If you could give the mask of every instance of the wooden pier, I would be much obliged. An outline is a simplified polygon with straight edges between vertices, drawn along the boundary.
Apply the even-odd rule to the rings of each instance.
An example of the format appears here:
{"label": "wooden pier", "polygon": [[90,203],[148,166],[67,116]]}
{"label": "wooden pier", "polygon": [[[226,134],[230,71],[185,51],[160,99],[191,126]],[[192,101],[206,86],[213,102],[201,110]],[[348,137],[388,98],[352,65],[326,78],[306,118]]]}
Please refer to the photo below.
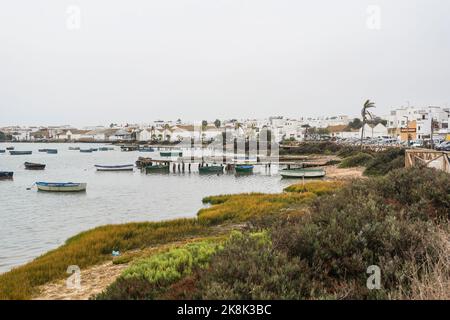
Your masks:
{"label": "wooden pier", "polygon": [[450,152],[430,150],[428,149],[415,149],[413,150],[406,150],[405,159],[405,167],[408,168],[416,166],[421,166],[433,168],[444,171],[445,172],[450,173],[450,162],[449,158],[450,156]]}

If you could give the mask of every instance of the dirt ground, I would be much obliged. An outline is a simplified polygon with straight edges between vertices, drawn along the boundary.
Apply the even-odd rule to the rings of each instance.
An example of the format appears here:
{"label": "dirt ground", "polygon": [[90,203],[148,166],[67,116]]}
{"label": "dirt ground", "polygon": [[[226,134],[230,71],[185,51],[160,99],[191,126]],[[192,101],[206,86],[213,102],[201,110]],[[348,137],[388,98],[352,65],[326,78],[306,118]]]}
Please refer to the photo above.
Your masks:
{"label": "dirt ground", "polygon": [[68,288],[66,284],[66,279],[46,284],[39,288],[40,294],[33,298],[35,300],[86,300],[95,295],[101,292],[118,277],[121,273],[129,264],[125,264],[115,265],[110,262],[92,267],[81,271],[81,286],[79,289],[73,288]]}

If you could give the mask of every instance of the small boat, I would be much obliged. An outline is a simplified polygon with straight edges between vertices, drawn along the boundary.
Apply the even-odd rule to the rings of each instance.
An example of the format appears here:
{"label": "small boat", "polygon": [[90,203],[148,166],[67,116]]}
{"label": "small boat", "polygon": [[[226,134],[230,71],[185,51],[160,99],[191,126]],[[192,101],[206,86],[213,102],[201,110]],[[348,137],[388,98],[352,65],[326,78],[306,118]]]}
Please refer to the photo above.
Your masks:
{"label": "small boat", "polygon": [[223,169],[224,167],[220,165],[221,166],[215,165],[211,165],[213,166],[209,166],[199,167],[199,173],[204,174],[214,174],[223,173]]}
{"label": "small boat", "polygon": [[133,171],[134,169],[134,165],[132,164],[127,164],[125,165],[95,165],[97,171]]}
{"label": "small boat", "polygon": [[0,180],[6,180],[11,179],[13,178],[13,174],[15,173],[12,172],[4,171],[0,171]]}
{"label": "small boat", "polygon": [[161,172],[168,173],[170,170],[168,163],[167,165],[153,165],[147,166],[145,167],[146,173],[154,173]]}
{"label": "small boat", "polygon": [[236,173],[249,173],[253,172],[254,165],[236,165],[235,169]]}
{"label": "small boat", "polygon": [[10,151],[10,154],[13,155],[31,155],[32,153],[32,151]]}
{"label": "small boat", "polygon": [[36,182],[37,189],[40,191],[61,192],[77,192],[86,191],[87,183],[75,183],[69,182],[65,183],[49,182]]}
{"label": "small boat", "polygon": [[97,152],[98,150],[98,148],[91,148],[91,150]]}
{"label": "small boat", "polygon": [[146,147],[138,149],[139,152],[153,152],[155,151],[154,148],[149,147]]}
{"label": "small boat", "polygon": [[91,153],[94,151],[91,149],[80,149],[79,151],[82,153]]}
{"label": "small boat", "polygon": [[9,151],[9,150],[13,150],[16,148],[12,146],[8,147],[5,149]]}
{"label": "small boat", "polygon": [[49,150],[47,149],[38,149],[38,152],[46,152]]}
{"label": "small boat", "polygon": [[280,175],[284,178],[321,178],[325,176],[326,174],[325,170],[321,169],[302,169],[298,168],[300,169],[284,169],[280,171]]}
{"label": "small boat", "polygon": [[180,151],[161,151],[160,154],[161,157],[182,157],[183,153]]}
{"label": "small boat", "polygon": [[80,147],[69,147],[69,150],[73,151],[77,151],[80,150]]}
{"label": "small boat", "polygon": [[57,154],[58,152],[58,150],[56,149],[48,149],[46,150],[47,154]]}
{"label": "small boat", "polygon": [[34,163],[28,162],[26,162],[24,163],[25,169],[30,170],[41,170],[45,169],[46,165],[44,164]]}
{"label": "small boat", "polygon": [[0,149],[0,153],[5,153],[7,151]]}
{"label": "small boat", "polygon": [[112,147],[100,147],[99,146],[98,151],[107,151],[114,150],[114,148]]}

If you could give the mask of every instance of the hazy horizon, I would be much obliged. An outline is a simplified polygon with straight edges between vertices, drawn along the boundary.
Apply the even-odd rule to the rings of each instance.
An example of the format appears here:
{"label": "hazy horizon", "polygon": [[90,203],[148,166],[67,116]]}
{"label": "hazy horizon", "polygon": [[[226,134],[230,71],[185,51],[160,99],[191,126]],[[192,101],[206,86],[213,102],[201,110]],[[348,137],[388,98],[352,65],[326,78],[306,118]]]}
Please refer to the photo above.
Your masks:
{"label": "hazy horizon", "polygon": [[15,125],[58,125],[89,126],[113,123],[143,123],[158,119],[190,121],[239,118],[265,118],[278,115],[294,118],[305,116],[357,115],[364,101],[370,99],[376,102],[375,115],[387,115],[391,107],[436,105],[446,107],[450,102],[450,40],[450,2],[445,0],[405,0],[387,1],[345,0],[341,1],[245,0],[89,1],[85,0],[69,1],[46,0],[34,1],[17,0],[4,5],[0,14],[0,126]]}

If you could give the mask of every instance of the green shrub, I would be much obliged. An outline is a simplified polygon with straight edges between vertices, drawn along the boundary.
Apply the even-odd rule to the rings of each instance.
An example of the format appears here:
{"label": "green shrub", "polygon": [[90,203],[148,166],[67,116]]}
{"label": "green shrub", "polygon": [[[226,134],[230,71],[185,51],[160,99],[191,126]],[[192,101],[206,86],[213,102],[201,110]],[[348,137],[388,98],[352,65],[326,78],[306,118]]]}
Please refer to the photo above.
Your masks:
{"label": "green shrub", "polygon": [[343,160],[339,166],[339,168],[348,168],[353,167],[364,166],[368,164],[373,158],[373,156],[367,153],[361,152],[360,152],[356,154],[348,157]]}
{"label": "green shrub", "polygon": [[303,142],[296,147],[284,148],[280,148],[280,155],[297,155],[318,154],[335,154],[344,148],[344,146],[333,142]]}
{"label": "green shrub", "polygon": [[381,152],[375,153],[373,159],[366,164],[366,168],[363,175],[372,176],[377,176],[384,175],[393,170],[403,168],[405,165],[405,149],[398,149],[394,148]]}
{"label": "green shrub", "polygon": [[311,290],[308,279],[304,275],[304,268],[299,261],[288,259],[284,253],[273,251],[270,239],[266,233],[250,234],[234,233],[223,249],[214,256],[208,269],[201,272],[198,285],[197,298],[208,299],[298,299]]}

